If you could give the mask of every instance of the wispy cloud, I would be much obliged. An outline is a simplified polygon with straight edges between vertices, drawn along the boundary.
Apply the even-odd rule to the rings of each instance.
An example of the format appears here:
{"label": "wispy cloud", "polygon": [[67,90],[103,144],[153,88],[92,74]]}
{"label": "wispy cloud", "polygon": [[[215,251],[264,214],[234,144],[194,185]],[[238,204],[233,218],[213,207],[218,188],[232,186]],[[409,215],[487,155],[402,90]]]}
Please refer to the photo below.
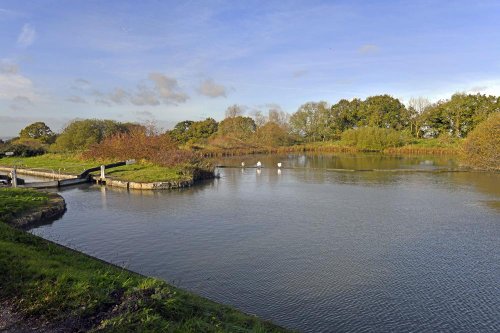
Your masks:
{"label": "wispy cloud", "polygon": [[25,96],[33,100],[36,95],[32,81],[28,78],[17,73],[11,74],[4,74],[0,73],[0,99],[10,100],[16,98],[16,96]]}
{"label": "wispy cloud", "polygon": [[[162,104],[171,104],[175,105],[186,102],[190,97],[182,91],[176,79],[157,72],[151,72],[146,80],[143,80],[133,89],[121,87],[116,87],[110,91],[103,91],[93,85],[87,80],[79,78],[74,81],[71,87],[73,90],[77,90],[81,93],[86,94],[89,98],[94,99],[95,103],[100,105],[109,106],[128,104],[140,106],[154,106]],[[77,103],[82,102],[73,96],[66,100]]]}
{"label": "wispy cloud", "polygon": [[221,84],[216,83],[211,79],[207,79],[201,83],[198,89],[199,93],[205,96],[212,97],[210,98],[222,97],[226,97],[226,87]]}
{"label": "wispy cloud", "polygon": [[297,70],[292,73],[292,77],[294,78],[298,78],[302,77],[306,75],[308,71],[303,69],[304,70]]}
{"label": "wispy cloud", "polygon": [[34,41],[36,36],[36,32],[33,26],[27,23],[23,27],[21,32],[18,37],[17,42],[18,45],[22,47],[27,47],[33,44]]}
{"label": "wispy cloud", "polygon": [[149,74],[149,78],[155,85],[156,91],[162,100],[167,103],[183,103],[189,98],[187,94],[181,92],[176,79],[169,77],[157,72],[153,72]]}
{"label": "wispy cloud", "polygon": [[88,102],[85,99],[79,96],[70,96],[65,100],[74,103],[81,104],[85,104]]}
{"label": "wispy cloud", "polygon": [[0,74],[17,74],[19,71],[19,66],[15,63],[12,62],[7,59],[0,59]]}
{"label": "wispy cloud", "polygon": [[146,86],[142,85],[140,85],[137,92],[131,97],[130,101],[132,104],[140,106],[147,105],[155,106],[160,104],[160,102],[158,98],[156,93],[153,90]]}
{"label": "wispy cloud", "polygon": [[364,54],[370,54],[377,53],[379,50],[379,46],[378,46],[374,44],[363,44],[358,50],[359,53]]}
{"label": "wispy cloud", "polygon": [[29,107],[33,105],[31,99],[25,96],[17,96],[13,98],[10,107],[11,110],[18,111],[26,110]]}

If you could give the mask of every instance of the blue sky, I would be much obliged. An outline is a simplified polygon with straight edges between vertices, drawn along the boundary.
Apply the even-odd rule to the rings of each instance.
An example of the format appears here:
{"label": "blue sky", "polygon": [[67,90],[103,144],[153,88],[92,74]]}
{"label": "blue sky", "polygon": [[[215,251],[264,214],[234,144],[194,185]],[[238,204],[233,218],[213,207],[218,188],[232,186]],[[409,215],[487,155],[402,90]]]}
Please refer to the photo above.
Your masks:
{"label": "blue sky", "polygon": [[455,91],[500,95],[500,1],[430,1],[108,1],[18,1],[0,0],[0,137],[16,135],[23,126],[44,119],[55,131],[74,118],[103,118],[124,121],[154,121],[158,126],[166,128],[184,119],[198,120],[210,117],[221,120],[228,105],[237,104],[244,106],[248,113],[279,107],[292,114],[304,102],[324,100],[333,103],[342,98],[364,97],[385,92],[406,101],[412,97],[427,97],[432,101],[450,97]]}

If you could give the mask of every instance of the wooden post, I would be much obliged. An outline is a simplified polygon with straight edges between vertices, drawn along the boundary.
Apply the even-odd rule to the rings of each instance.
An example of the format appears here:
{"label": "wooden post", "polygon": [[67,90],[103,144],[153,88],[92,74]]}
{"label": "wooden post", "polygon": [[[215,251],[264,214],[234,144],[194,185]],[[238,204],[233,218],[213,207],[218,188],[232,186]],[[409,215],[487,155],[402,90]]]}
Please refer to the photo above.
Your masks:
{"label": "wooden post", "polygon": [[14,167],[11,173],[12,183],[12,187],[17,187],[17,172],[15,167]]}

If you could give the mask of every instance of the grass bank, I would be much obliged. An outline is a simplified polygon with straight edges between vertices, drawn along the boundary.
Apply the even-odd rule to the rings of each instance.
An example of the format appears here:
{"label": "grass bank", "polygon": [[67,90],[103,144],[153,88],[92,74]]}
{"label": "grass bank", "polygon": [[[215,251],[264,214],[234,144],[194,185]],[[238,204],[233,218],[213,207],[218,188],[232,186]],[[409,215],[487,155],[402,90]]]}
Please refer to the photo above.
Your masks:
{"label": "grass bank", "polygon": [[430,139],[415,139],[412,143],[405,145],[401,147],[392,147],[384,149],[383,153],[392,154],[408,154],[451,155],[455,155],[459,153],[461,144],[463,143],[463,139],[452,139],[432,138]]}
{"label": "grass bank", "polygon": [[[36,169],[36,170],[76,175],[87,169],[101,165],[116,162],[111,160],[95,160],[83,159],[77,155],[63,154],[46,154],[44,155],[29,157],[5,157],[0,159],[0,166],[11,167],[16,166],[20,168]],[[160,166],[144,161],[139,161],[135,164],[114,168],[106,171],[107,175],[120,180],[139,182],[172,181],[180,181],[191,180],[193,176],[192,172],[188,166],[181,165],[173,167],[166,167]]]}
{"label": "grass bank", "polygon": [[381,150],[364,150],[348,145],[342,141],[330,141],[314,142],[278,147],[249,147],[221,148],[209,146],[197,146],[196,149],[200,149],[207,157],[217,157],[238,156],[256,154],[278,154],[283,153],[306,152],[352,153],[361,152],[372,152],[376,151],[388,154],[413,154],[436,155],[451,155],[458,154],[462,140],[458,139],[450,139],[446,140],[439,138],[432,138],[428,139],[415,139],[409,144],[399,147],[388,147]]}
{"label": "grass bank", "polygon": [[15,312],[18,319],[18,323],[10,323],[14,328],[26,330],[43,327],[44,331],[149,332],[286,332],[286,330],[252,316],[240,312],[230,307],[218,304],[185,291],[175,288],[160,280],[144,277],[63,247],[33,235],[16,229],[7,224],[24,211],[36,209],[47,203],[48,195],[42,192],[23,189],[0,189],[0,282],[0,304],[4,311],[7,307]]}

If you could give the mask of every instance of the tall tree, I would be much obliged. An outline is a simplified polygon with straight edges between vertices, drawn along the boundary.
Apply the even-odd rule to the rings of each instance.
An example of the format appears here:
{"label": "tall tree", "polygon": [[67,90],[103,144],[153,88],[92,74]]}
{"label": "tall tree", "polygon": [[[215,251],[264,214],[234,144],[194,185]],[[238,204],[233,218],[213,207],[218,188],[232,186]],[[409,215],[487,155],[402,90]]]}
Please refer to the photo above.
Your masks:
{"label": "tall tree", "polygon": [[90,147],[91,145],[99,143],[104,139],[118,133],[124,133],[128,131],[128,126],[119,122],[111,120],[89,119],[83,120],[76,120],[67,125],[61,134],[57,138],[55,144],[55,149],[62,151],[75,151],[84,150]]}
{"label": "tall tree", "polygon": [[238,116],[236,117],[230,117],[225,119],[219,123],[217,134],[233,138],[240,140],[246,140],[252,136],[256,129],[256,125],[253,119],[249,117]]}
{"label": "tall tree", "polygon": [[29,125],[20,131],[19,135],[20,139],[34,139],[39,140],[44,143],[52,143],[55,138],[55,135],[49,127],[43,122],[36,122]]}
{"label": "tall tree", "polygon": [[361,100],[356,98],[350,101],[345,99],[342,99],[331,107],[332,116],[334,120],[335,124],[335,128],[339,134],[344,131],[352,128],[356,127],[360,119],[360,113],[359,111],[362,104]]}
{"label": "tall tree", "polygon": [[244,113],[243,107],[239,105],[235,104],[230,106],[226,109],[225,116],[227,118],[232,118],[240,116],[242,116]]}
{"label": "tall tree", "polygon": [[305,140],[311,142],[313,141],[328,140],[334,137],[335,132],[334,128],[335,124],[331,111],[326,102],[322,101],[320,102],[309,102],[302,105],[290,118],[290,128],[292,133],[302,136]]}
{"label": "tall tree", "polygon": [[436,136],[442,134],[447,134],[451,136],[461,138],[466,137],[468,133],[472,131],[476,126],[487,118],[489,114],[500,111],[500,98],[498,97],[479,94],[455,94],[448,100],[440,101],[428,108],[424,114],[423,119],[427,128],[427,134],[431,136]]}
{"label": "tall tree", "polygon": [[401,130],[407,127],[409,122],[408,113],[404,105],[398,99],[388,95],[379,95],[366,98],[362,104],[359,113],[359,119],[358,126],[371,126],[383,128],[392,128],[397,130]]}
{"label": "tall tree", "polygon": [[408,116],[409,120],[410,132],[414,136],[418,138],[420,137],[422,132],[423,118],[424,113],[427,111],[432,104],[429,100],[423,97],[419,97],[415,98],[410,98],[408,105]]}

